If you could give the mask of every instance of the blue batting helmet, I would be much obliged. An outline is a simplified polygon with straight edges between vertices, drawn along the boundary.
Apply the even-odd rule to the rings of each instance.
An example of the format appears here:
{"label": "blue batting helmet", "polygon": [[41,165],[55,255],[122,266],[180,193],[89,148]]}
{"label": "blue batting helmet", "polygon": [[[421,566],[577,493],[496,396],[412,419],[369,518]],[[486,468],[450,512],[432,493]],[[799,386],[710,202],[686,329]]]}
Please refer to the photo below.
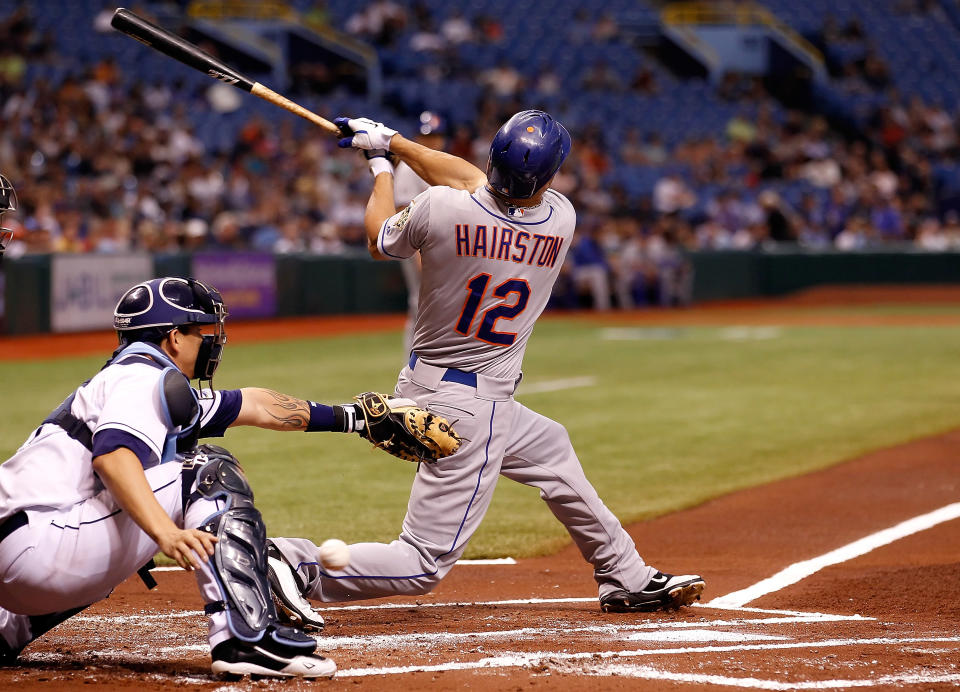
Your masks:
{"label": "blue batting helmet", "polygon": [[224,321],[228,313],[220,293],[214,288],[198,280],[173,277],[164,277],[140,283],[126,291],[117,304],[114,314],[114,325],[121,344],[143,341],[160,343],[169,332],[176,328],[194,325],[217,325],[217,332],[213,335],[204,335],[195,370],[195,377],[210,381],[219,363],[226,337]]}
{"label": "blue batting helmet", "polygon": [[569,153],[572,139],[564,126],[544,111],[536,110],[526,110],[515,114],[499,130],[492,141],[486,172],[490,189],[499,196],[520,199],[529,199],[553,177]]}

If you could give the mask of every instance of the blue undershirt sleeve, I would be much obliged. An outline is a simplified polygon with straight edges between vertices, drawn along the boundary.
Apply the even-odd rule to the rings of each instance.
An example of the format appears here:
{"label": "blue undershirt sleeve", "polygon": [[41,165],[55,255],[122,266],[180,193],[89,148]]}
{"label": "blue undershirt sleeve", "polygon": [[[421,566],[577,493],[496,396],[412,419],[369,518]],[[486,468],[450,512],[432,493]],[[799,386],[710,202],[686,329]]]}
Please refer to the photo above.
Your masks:
{"label": "blue undershirt sleeve", "polygon": [[97,433],[93,437],[93,449],[92,453],[94,458],[112,452],[121,447],[129,449],[136,455],[144,469],[157,465],[160,461],[147,444],[133,434],[117,429],[109,428]]}
{"label": "blue undershirt sleeve", "polygon": [[239,389],[233,390],[220,390],[219,393],[221,397],[220,404],[211,418],[201,425],[199,432],[199,437],[222,437],[228,428],[236,419],[240,412],[242,404],[242,395]]}

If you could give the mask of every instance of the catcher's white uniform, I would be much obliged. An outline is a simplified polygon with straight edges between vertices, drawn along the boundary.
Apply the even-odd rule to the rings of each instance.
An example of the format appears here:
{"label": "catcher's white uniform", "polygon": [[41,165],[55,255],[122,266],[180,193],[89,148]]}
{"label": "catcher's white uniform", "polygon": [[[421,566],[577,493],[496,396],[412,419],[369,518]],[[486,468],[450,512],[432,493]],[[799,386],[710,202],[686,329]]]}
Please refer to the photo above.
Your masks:
{"label": "catcher's white uniform", "polygon": [[[9,530],[8,521],[25,522],[0,541],[0,637],[15,651],[31,640],[31,617],[79,609],[107,597],[114,588],[144,566],[158,550],[157,544],[121,509],[93,471],[92,458],[125,446],[139,457],[156,499],[178,526],[196,528],[221,508],[222,501],[198,500],[189,507],[186,518],[182,510],[181,465],[173,456],[170,441],[180,428],[171,429],[162,399],[161,370],[139,354],[122,355],[75,391],[69,411],[89,424],[93,434],[91,451],[56,424],[45,423],[35,430],[11,458],[0,466],[0,521]],[[240,411],[241,391],[225,390],[201,399],[200,436],[221,436]],[[222,598],[205,563],[195,574],[206,603]],[[229,637],[223,612],[210,617],[210,646]]]}
{"label": "catcher's white uniform", "polygon": [[445,187],[432,187],[417,196],[409,206],[386,221],[379,232],[379,253],[402,260],[420,250],[423,270],[413,356],[400,373],[396,393],[447,418],[466,441],[455,455],[418,468],[400,538],[389,544],[364,543],[351,546],[351,565],[340,571],[324,570],[317,562],[317,546],[304,539],[272,539],[307,585],[305,595],[318,600],[333,601],[428,592],[456,562],[487,510],[499,475],[536,487],[594,569],[601,596],[618,589],[639,591],[657,571],[645,565],[627,534],[587,480],[563,426],[523,406],[512,398],[520,379],[523,354],[536,321],[544,309],[574,233],[575,212],[565,196],[548,189],[537,207],[509,207],[482,187],[472,193]]}

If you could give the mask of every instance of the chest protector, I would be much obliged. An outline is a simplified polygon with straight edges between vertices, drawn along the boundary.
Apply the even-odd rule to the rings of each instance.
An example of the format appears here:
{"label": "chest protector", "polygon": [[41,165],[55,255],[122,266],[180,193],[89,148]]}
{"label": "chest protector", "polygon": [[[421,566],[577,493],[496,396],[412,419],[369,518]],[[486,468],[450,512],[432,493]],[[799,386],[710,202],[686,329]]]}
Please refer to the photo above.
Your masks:
{"label": "chest protector", "polygon": [[[160,464],[173,460],[178,453],[190,450],[195,446],[199,433],[200,406],[196,393],[190,386],[190,382],[161,348],[145,342],[135,342],[117,350],[103,367],[107,367],[121,361],[125,364],[133,362],[142,363],[162,370],[159,386],[160,407],[168,432],[163,447]],[[72,414],[71,409],[76,393],[74,392],[42,422],[56,424],[92,452],[92,432],[85,421]]]}

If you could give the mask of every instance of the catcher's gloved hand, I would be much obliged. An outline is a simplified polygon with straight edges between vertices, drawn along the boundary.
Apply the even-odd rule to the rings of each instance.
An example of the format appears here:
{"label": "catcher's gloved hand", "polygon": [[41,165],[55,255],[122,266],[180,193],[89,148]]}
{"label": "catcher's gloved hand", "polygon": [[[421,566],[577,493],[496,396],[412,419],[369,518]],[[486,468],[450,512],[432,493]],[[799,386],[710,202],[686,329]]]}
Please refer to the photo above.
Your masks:
{"label": "catcher's gloved hand", "polygon": [[338,146],[342,148],[352,147],[365,150],[378,149],[390,150],[390,139],[398,132],[386,126],[382,123],[376,122],[368,118],[355,118],[339,117],[333,121],[341,130],[342,137],[338,142]]}
{"label": "catcher's gloved hand", "polygon": [[384,172],[394,174],[395,158],[391,153],[384,149],[373,149],[371,150],[362,150],[363,155],[367,160],[370,171],[374,177]]}
{"label": "catcher's gloved hand", "polygon": [[446,419],[417,406],[413,400],[390,397],[376,392],[366,392],[355,397],[358,402],[357,406],[365,421],[365,425],[359,434],[372,442],[377,447],[399,458],[414,462],[433,462],[455,453],[461,445],[461,440]]}

